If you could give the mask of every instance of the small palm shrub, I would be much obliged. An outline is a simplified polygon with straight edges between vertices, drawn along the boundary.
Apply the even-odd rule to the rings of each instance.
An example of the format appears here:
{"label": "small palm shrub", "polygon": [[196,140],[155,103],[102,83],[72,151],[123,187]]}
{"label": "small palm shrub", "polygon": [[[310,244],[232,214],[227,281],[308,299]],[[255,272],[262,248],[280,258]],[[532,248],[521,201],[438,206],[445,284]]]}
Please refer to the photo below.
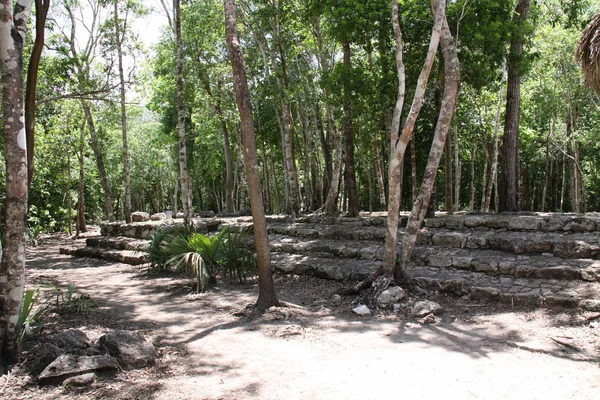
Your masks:
{"label": "small palm shrub", "polygon": [[173,235],[155,234],[148,252],[151,260],[151,268],[165,270],[175,269],[184,271],[197,279],[197,292],[206,291],[208,285],[216,283],[218,274],[233,279],[237,279],[241,282],[246,280],[248,276],[253,275],[256,269],[254,255],[248,248],[247,236],[242,234],[231,234],[226,227],[216,235],[210,236],[199,233],[185,232],[177,236]]}

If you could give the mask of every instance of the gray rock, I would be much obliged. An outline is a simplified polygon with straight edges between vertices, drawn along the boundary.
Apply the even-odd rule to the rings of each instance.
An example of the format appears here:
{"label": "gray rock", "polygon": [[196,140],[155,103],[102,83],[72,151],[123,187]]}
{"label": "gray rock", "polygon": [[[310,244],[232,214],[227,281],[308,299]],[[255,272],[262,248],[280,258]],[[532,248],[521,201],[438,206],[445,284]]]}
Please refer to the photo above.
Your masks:
{"label": "gray rock", "polygon": [[98,375],[93,372],[87,373],[67,378],[62,384],[66,387],[84,387],[92,385],[97,379]]}
{"label": "gray rock", "polygon": [[69,331],[60,332],[56,334],[53,340],[54,344],[59,348],[63,350],[67,353],[76,354],[80,353],[90,347],[91,343],[89,339],[85,334],[85,333],[79,330],[67,330]]}
{"label": "gray rock", "polygon": [[184,213],[180,212],[176,213],[175,214],[175,218],[180,219],[184,218]]}
{"label": "gray rock", "polygon": [[155,364],[158,357],[155,347],[152,343],[143,339],[138,333],[131,331],[112,331],[102,336],[98,341],[98,345],[106,350],[111,356],[115,358],[121,368],[127,370],[142,368]]}
{"label": "gray rock", "polygon": [[158,221],[167,219],[167,218],[166,214],[161,212],[162,213],[157,213],[152,215],[150,218],[153,221]]}
{"label": "gray rock", "polygon": [[51,343],[45,343],[38,348],[35,352],[35,358],[32,365],[31,370],[32,374],[39,375],[49,365],[56,359],[60,356],[64,354],[64,350]]}
{"label": "gray rock", "polygon": [[366,315],[370,315],[371,313],[370,309],[365,305],[360,305],[352,309],[352,310],[355,314],[363,316]]}
{"label": "gray rock", "polygon": [[580,306],[587,311],[600,312],[600,300],[590,299],[586,300],[584,300],[580,302]]}
{"label": "gray rock", "polygon": [[60,356],[44,369],[38,377],[38,381],[41,385],[48,384],[60,384],[68,378],[97,371],[112,372],[116,372],[118,368],[116,361],[111,357],[107,355],[91,356],[79,356],[66,354]]}
{"label": "gray rock", "polygon": [[377,299],[379,304],[384,305],[395,303],[403,299],[406,295],[405,291],[401,287],[397,286],[392,286],[394,287],[390,287],[381,293]]}
{"label": "gray rock", "polygon": [[438,315],[443,313],[443,308],[438,303],[427,300],[419,301],[414,305],[412,315],[418,317],[422,317],[431,314]]}
{"label": "gray rock", "polygon": [[198,217],[203,218],[213,218],[215,215],[213,211],[200,211],[197,213]]}
{"label": "gray rock", "polygon": [[131,215],[133,223],[134,222],[144,222],[150,220],[150,215],[146,212],[136,211],[138,212],[133,212]]}

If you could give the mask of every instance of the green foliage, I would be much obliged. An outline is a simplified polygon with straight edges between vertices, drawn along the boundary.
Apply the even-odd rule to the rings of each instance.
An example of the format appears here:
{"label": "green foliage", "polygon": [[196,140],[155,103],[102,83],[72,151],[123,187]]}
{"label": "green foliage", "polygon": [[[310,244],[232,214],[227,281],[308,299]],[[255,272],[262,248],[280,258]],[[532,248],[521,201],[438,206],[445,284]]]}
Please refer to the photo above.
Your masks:
{"label": "green foliage", "polygon": [[43,304],[35,308],[39,298],[39,289],[27,289],[24,294],[23,299],[23,305],[19,317],[18,323],[19,341],[22,341],[26,338],[34,333],[34,329],[41,327],[41,316],[48,310]]}
{"label": "green foliage", "polygon": [[55,287],[53,287],[54,294],[53,299],[54,299],[56,312],[60,314],[78,314],[87,312],[91,308],[96,306],[96,302],[88,295],[79,293],[78,292],[74,284],[69,283],[66,290]]}
{"label": "green foliage", "polygon": [[205,291],[209,284],[215,284],[218,276],[244,281],[250,276],[254,275],[256,271],[256,266],[253,253],[248,248],[248,240],[247,235],[240,233],[232,233],[227,229],[223,229],[218,233],[211,236],[189,231],[176,235],[168,235],[161,231],[155,234],[148,252],[151,262],[151,269],[160,271],[181,270],[197,279],[197,292]]}

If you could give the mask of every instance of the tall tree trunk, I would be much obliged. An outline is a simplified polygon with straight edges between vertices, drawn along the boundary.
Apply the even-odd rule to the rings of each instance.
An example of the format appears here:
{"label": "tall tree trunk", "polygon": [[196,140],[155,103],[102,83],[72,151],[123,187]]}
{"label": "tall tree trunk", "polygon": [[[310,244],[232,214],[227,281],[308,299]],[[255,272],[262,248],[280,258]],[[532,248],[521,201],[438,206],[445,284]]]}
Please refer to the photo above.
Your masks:
{"label": "tall tree trunk", "polygon": [[77,231],[77,236],[82,232],[87,232],[87,229],[85,217],[85,200],[84,193],[85,171],[84,164],[85,158],[84,154],[85,142],[85,129],[83,124],[80,129],[79,152],[78,156],[79,164],[79,175],[78,194],[77,217],[76,225]]}
{"label": "tall tree trunk", "polygon": [[[329,189],[325,197],[325,202],[322,209],[326,214],[334,214],[337,210],[337,204],[339,192],[340,181],[343,159],[343,144],[341,135],[335,122],[334,111],[329,99],[329,94],[324,85],[322,89],[327,118],[328,128],[328,132],[334,145],[333,158],[332,175],[330,181]],[[325,49],[323,42],[323,38],[320,26],[320,20],[317,16],[313,22],[313,34],[317,42],[319,63],[321,67],[321,72],[324,76],[329,74],[329,64]]]}
{"label": "tall tree trunk", "polygon": [[[500,192],[500,211],[520,211],[519,171],[519,134],[520,112],[521,60],[523,51],[524,39],[521,28],[519,32],[515,31],[511,39],[508,63],[507,97],[502,152],[502,186]],[[517,27],[522,28],[529,12],[530,0],[518,0],[515,10],[514,22]]]}
{"label": "tall tree trunk", "polygon": [[[490,208],[492,193],[492,188],[496,185],[497,179],[497,173],[499,150],[499,135],[501,111],[503,100],[504,87],[503,87],[505,75],[503,71],[503,76],[498,93],[498,101],[495,119],[494,132],[493,153],[491,163],[491,171],[489,183],[489,186],[486,191],[485,204],[483,208],[483,212],[489,212]],[[498,211],[498,208],[494,208]]]}
{"label": "tall tree trunk", "polygon": [[396,46],[396,63],[399,82],[397,102],[394,111],[390,135],[389,189],[388,212],[384,255],[383,260],[383,273],[390,278],[394,273],[396,262],[399,212],[401,200],[400,196],[401,192],[400,178],[406,148],[413,135],[414,127],[423,102],[429,76],[432,68],[439,43],[442,24],[445,19],[445,0],[439,0],[436,8],[433,0],[435,20],[425,61],[418,79],[411,109],[400,135],[400,119],[406,92],[405,87],[406,82],[405,69],[402,56],[403,46],[398,11],[398,0],[392,0],[392,17]]}
{"label": "tall tree trunk", "polygon": [[226,165],[226,200],[225,213],[233,213],[233,187],[234,183],[233,170],[233,161],[231,152],[229,132],[227,126],[225,118],[223,114],[221,103],[222,101],[222,91],[223,81],[219,79],[217,86],[217,100],[215,108],[219,119],[224,140],[224,149]]}
{"label": "tall tree trunk", "polygon": [[458,127],[455,126],[454,133],[454,150],[455,172],[455,180],[454,191],[455,189],[454,198],[454,211],[460,210],[460,194],[462,175],[462,163],[460,159],[459,152]]}
{"label": "tall tree trunk", "polygon": [[377,186],[379,193],[379,204],[381,209],[385,209],[386,205],[386,197],[384,180],[382,164],[380,155],[379,146],[378,135],[376,130],[374,130],[372,136],[372,148],[374,160],[375,169],[377,181]]}
{"label": "tall tree trunk", "polygon": [[447,135],[444,145],[445,169],[445,208],[448,213],[452,214],[454,210],[453,191],[453,184],[452,161],[452,152],[451,135]]}
{"label": "tall tree trunk", "polygon": [[16,363],[19,351],[17,338],[19,334],[18,318],[22,307],[25,275],[26,215],[27,211],[28,189],[27,143],[24,122],[24,96],[23,53],[28,17],[33,0],[16,2],[13,8],[13,0],[0,0],[3,15],[0,19],[0,53],[2,97],[2,118],[4,142],[5,176],[6,189],[4,227],[2,242],[2,257],[0,268],[0,373],[4,373],[4,366]]}
{"label": "tall tree trunk", "polygon": [[471,174],[470,189],[469,212],[474,212],[475,192],[475,172],[476,174],[475,165],[478,146],[476,140],[472,146],[470,165]]}
{"label": "tall tree trunk", "polygon": [[249,89],[247,83],[243,54],[237,35],[236,18],[236,7],[235,0],[224,0],[227,42],[229,49],[234,78],[235,93],[241,121],[245,168],[247,177],[253,221],[259,279],[259,295],[256,306],[259,313],[270,307],[279,305],[273,285],[269,247],[261,188],[259,177],[254,128]]}
{"label": "tall tree trunk", "polygon": [[90,145],[94,153],[99,174],[104,197],[104,205],[106,216],[109,221],[114,221],[114,218],[110,188],[108,182],[106,170],[104,164],[102,152],[99,145],[96,129],[90,106],[85,100],[81,100],[81,104],[83,109],[89,133],[90,133]]}
{"label": "tall tree trunk", "polygon": [[441,0],[438,6],[438,13],[442,14],[443,20],[442,24],[440,45],[444,60],[445,83],[443,99],[427,164],[419,196],[415,202],[407,223],[403,245],[402,262],[395,267],[394,277],[397,282],[405,278],[406,266],[412,255],[416,242],[418,232],[423,222],[435,180],[439,164],[455,110],[457,101],[460,81],[460,65],[457,55],[456,45],[451,35],[445,13],[445,2]]}
{"label": "tall tree trunk", "polygon": [[343,42],[343,62],[347,72],[344,82],[344,144],[345,166],[344,177],[345,186],[348,196],[348,216],[358,216],[359,212],[359,203],[356,179],[354,149],[354,131],[352,105],[352,95],[349,82],[346,81],[350,78],[351,60],[350,42]]}
{"label": "tall tree trunk", "polygon": [[126,223],[132,223],[131,214],[132,210],[131,197],[130,157],[128,145],[127,130],[126,96],[122,46],[124,32],[121,32],[119,18],[118,1],[114,1],[114,19],[115,39],[117,51],[118,61],[120,93],[121,118],[122,140],[122,146],[124,173],[124,188],[125,192],[124,207],[124,211]]}
{"label": "tall tree trunk", "polygon": [[544,178],[544,182],[540,207],[540,211],[543,212],[545,211],[546,200],[549,178],[551,174],[550,167],[550,153],[549,149],[550,143],[550,139],[553,133],[554,124],[552,120],[550,123],[550,129],[548,134],[546,138],[546,161]]}
{"label": "tall tree trunk", "polygon": [[38,77],[38,71],[45,40],[45,25],[50,4],[50,0],[35,0],[35,28],[36,34],[28,66],[26,87],[25,92],[25,124],[27,144],[28,183],[29,187],[33,178],[34,170],[35,117],[36,93]]}
{"label": "tall tree trunk", "polygon": [[176,81],[177,89],[178,128],[179,146],[178,151],[183,212],[184,214],[185,225],[192,226],[193,212],[191,201],[191,196],[190,181],[188,171],[187,153],[186,144],[185,110],[184,101],[183,66],[183,49],[181,29],[181,17],[180,0],[173,0],[173,13],[175,29],[175,35],[177,51]]}
{"label": "tall tree trunk", "polygon": [[417,170],[416,153],[416,149],[415,138],[413,137],[410,142],[411,156],[411,205],[416,200],[418,193]]}

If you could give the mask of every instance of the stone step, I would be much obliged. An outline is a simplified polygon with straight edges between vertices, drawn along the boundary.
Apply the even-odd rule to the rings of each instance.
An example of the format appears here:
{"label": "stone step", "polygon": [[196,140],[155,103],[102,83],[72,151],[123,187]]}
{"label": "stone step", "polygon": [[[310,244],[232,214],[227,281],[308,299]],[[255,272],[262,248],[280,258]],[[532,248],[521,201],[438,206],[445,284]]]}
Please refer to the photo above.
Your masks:
{"label": "stone step", "polygon": [[149,262],[148,256],[145,252],[130,250],[118,250],[99,247],[90,247],[88,246],[84,247],[71,246],[67,247],[60,247],[58,253],[78,257],[87,257],[101,259],[113,262],[126,263],[124,264],[137,265],[143,264]]}
{"label": "stone step", "polygon": [[383,241],[375,241],[316,239],[301,237],[291,237],[283,235],[270,235],[269,238],[271,251],[279,253],[304,254],[308,254],[325,258],[341,258],[345,259],[350,258],[366,260],[377,260],[381,261],[383,259],[384,245]]}
{"label": "stone step", "polygon": [[[504,276],[496,276],[485,273],[449,268],[440,268],[424,266],[410,266],[407,271],[410,283],[422,288],[479,301],[497,301],[517,306],[580,307],[592,311],[600,311],[600,282],[587,282],[568,280],[526,278]],[[381,262],[349,259],[342,260],[331,258],[326,258],[305,254],[295,254],[273,253],[271,257],[274,270],[281,273],[313,275],[325,279],[359,281],[367,277],[380,266]]]}
{"label": "stone step", "polygon": [[294,237],[317,239],[326,240],[330,239],[335,240],[385,240],[386,231],[384,227],[380,226],[364,226],[366,225],[353,226],[345,224],[338,224],[334,225],[306,223],[291,223],[287,224],[270,224],[268,227],[268,233],[272,235],[282,235]]}
{"label": "stone step", "polygon": [[517,254],[550,254],[556,257],[567,258],[600,258],[600,232],[580,233],[533,232],[495,231],[481,231],[471,230],[463,231],[443,229],[423,229],[419,234],[416,245],[425,246],[436,246],[456,248],[481,249],[497,250]]}
{"label": "stone step", "polygon": [[461,270],[451,268],[439,269],[441,268],[416,266],[409,268],[408,273],[411,283],[423,288],[457,296],[464,296],[473,300],[496,301],[516,305],[559,307],[579,307],[591,311],[600,311],[600,282],[589,282],[508,277],[494,276],[484,273]]}
{"label": "stone step", "polygon": [[86,246],[91,247],[106,248],[120,250],[125,250],[144,251],[148,249],[151,243],[151,240],[138,239],[123,237],[101,236],[97,237],[91,238],[86,239]]}
{"label": "stone step", "polygon": [[312,275],[325,279],[334,280],[350,280],[359,281],[366,278],[381,265],[381,262],[355,259],[344,259],[328,258],[305,254],[271,253],[271,261],[273,269],[279,272],[287,274]]}
{"label": "stone step", "polygon": [[548,254],[536,255],[516,255],[500,251],[488,250],[477,250],[422,246],[415,249],[413,256],[412,264],[441,268],[452,268],[495,275],[522,278],[573,280],[592,282],[600,282],[600,260],[586,259],[565,259]]}

